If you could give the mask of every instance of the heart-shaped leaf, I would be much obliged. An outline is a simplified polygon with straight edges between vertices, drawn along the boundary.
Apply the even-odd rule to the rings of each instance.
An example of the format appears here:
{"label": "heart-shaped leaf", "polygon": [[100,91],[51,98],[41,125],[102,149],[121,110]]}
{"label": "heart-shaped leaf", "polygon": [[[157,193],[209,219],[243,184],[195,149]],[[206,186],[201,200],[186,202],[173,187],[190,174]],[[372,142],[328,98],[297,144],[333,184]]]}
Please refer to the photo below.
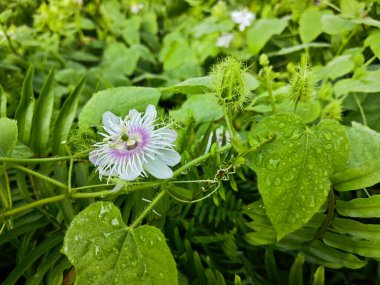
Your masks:
{"label": "heart-shaped leaf", "polygon": [[112,284],[149,284],[158,285],[177,284],[178,280],[175,262],[166,243],[165,238],[159,229],[146,225],[133,229],[129,228],[123,223],[120,211],[110,202],[99,202],[91,205],[74,218],[65,236],[63,251],[67,256],[76,269],[76,285],[87,284],[95,285]]}
{"label": "heart-shaped leaf", "polygon": [[317,212],[325,201],[331,186],[329,177],[336,171],[344,168],[348,160],[349,144],[344,128],[336,122],[331,120],[326,120],[314,127],[307,127],[299,117],[293,114],[283,113],[264,119],[251,130],[251,139],[266,137],[270,133],[275,134],[275,139],[265,144],[257,150],[251,153],[247,158],[248,165],[255,171],[258,177],[258,187],[263,199],[267,214],[277,232],[277,238],[280,239],[287,234],[299,228],[310,220],[313,215]]}

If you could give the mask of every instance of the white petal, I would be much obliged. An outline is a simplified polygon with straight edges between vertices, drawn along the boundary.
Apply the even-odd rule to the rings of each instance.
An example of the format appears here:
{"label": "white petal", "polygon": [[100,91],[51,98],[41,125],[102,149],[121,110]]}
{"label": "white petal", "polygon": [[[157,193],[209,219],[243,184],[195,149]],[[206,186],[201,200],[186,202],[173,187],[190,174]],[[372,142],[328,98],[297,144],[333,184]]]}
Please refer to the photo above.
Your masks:
{"label": "white petal", "polygon": [[144,122],[147,124],[152,124],[155,119],[157,115],[157,112],[155,106],[150,104],[146,108],[144,116]]}
{"label": "white petal", "polygon": [[96,151],[91,151],[89,154],[89,158],[90,162],[96,166],[100,165],[99,164],[99,156],[97,151],[95,150]]}
{"label": "white petal", "polygon": [[140,172],[136,172],[136,171],[131,168],[133,167],[126,167],[126,169],[121,173],[120,174],[119,178],[123,180],[125,180],[129,181],[134,180],[140,175],[141,171]]}
{"label": "white petal", "polygon": [[108,111],[104,113],[102,117],[102,122],[104,127],[109,129],[113,129],[113,128],[112,124],[117,125],[119,125],[121,121],[120,117],[118,117],[111,112],[109,111]]}
{"label": "white petal", "polygon": [[158,156],[159,159],[169,166],[173,166],[179,163],[181,159],[181,157],[179,153],[174,150],[170,149],[163,149],[165,150],[160,150],[161,155]]}
{"label": "white petal", "polygon": [[177,138],[177,132],[171,129],[167,128],[164,128],[157,130],[157,132],[161,137],[162,135],[162,139],[168,142],[174,142]]}
{"label": "white petal", "polygon": [[172,171],[165,163],[158,159],[154,159],[156,160],[148,160],[148,162],[146,163],[144,163],[144,169],[154,176],[155,177],[159,179],[167,179],[172,177],[173,176],[173,172]]}

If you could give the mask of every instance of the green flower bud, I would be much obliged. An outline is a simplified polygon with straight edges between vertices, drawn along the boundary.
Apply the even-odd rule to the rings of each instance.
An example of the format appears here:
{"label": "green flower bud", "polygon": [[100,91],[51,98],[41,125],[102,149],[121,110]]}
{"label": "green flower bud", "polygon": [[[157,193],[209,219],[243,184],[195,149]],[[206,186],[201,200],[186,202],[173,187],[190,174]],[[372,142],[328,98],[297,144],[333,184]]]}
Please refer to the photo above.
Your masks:
{"label": "green flower bud", "polygon": [[262,54],[259,59],[259,64],[262,66],[268,66],[269,64],[269,60],[267,55],[266,54]]}
{"label": "green flower bud", "polygon": [[338,100],[334,99],[327,105],[326,105],[322,112],[322,119],[331,119],[339,121],[342,119],[342,109],[341,102]]}
{"label": "green flower bud", "polygon": [[292,77],[290,81],[290,100],[297,102],[306,102],[310,101],[313,92],[315,87],[316,81],[312,72],[309,66],[306,61],[302,65],[298,65],[295,70],[295,72]]}
{"label": "green flower bud", "polygon": [[227,13],[227,8],[226,4],[222,1],[218,1],[218,3],[213,6],[211,10],[211,15],[219,19],[223,18]]}
{"label": "green flower bud", "polygon": [[242,107],[247,100],[250,92],[249,88],[247,85],[246,79],[241,61],[239,61],[231,57],[228,57],[222,61],[213,68],[214,84],[214,88],[215,94],[219,104],[223,106],[229,107],[232,111]]}
{"label": "green flower bud", "polygon": [[321,86],[318,93],[319,98],[326,101],[330,101],[332,98],[333,91],[331,82],[327,81],[324,81]]}

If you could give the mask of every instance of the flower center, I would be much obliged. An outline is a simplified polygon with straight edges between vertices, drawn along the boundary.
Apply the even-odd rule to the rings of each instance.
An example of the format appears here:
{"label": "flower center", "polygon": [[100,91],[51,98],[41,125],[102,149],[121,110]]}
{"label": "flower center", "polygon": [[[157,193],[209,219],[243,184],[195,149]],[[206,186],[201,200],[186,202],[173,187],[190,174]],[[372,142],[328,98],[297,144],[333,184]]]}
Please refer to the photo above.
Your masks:
{"label": "flower center", "polygon": [[141,140],[140,136],[139,136],[135,134],[129,136],[127,133],[123,133],[122,135],[116,138],[110,143],[110,147],[115,149],[122,150],[132,150],[138,147],[142,140]]}

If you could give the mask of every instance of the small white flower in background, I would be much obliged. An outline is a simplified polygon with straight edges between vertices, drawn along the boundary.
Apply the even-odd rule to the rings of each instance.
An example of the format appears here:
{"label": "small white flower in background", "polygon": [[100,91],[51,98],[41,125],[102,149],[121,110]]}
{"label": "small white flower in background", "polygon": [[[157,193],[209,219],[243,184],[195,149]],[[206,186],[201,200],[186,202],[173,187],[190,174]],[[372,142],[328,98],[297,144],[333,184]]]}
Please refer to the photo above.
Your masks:
{"label": "small white flower in background", "polygon": [[72,0],[73,5],[74,4],[83,5],[83,0]]}
{"label": "small white flower in background", "polygon": [[216,46],[219,47],[223,47],[228,48],[230,46],[231,42],[233,39],[233,34],[229,33],[227,33],[222,35],[217,39]]}
{"label": "small white flower in background", "polygon": [[131,5],[130,10],[133,14],[138,14],[141,9],[143,9],[144,5],[143,3],[135,3]]}
{"label": "small white flower in background", "polygon": [[246,28],[250,26],[252,22],[255,18],[256,17],[254,13],[250,12],[247,8],[242,9],[244,10],[234,11],[230,14],[232,19],[235,23],[239,24],[239,29],[240,31],[244,31]]}
{"label": "small white flower in background", "polygon": [[[215,140],[218,144],[220,148],[221,147],[223,146],[223,135],[225,135],[225,141],[226,145],[229,144],[230,144],[230,134],[228,130],[225,131],[225,134],[224,132],[224,128],[225,127],[221,126],[215,130],[215,136],[216,136]],[[214,136],[214,132],[211,132],[211,133],[209,137],[205,152],[206,153],[208,153],[211,147],[213,138]]]}
{"label": "small white flower in background", "polygon": [[90,153],[89,158],[92,163],[97,166],[100,180],[104,176],[109,176],[108,181],[112,177],[117,177],[124,180],[130,181],[135,179],[139,176],[147,176],[147,172],[160,179],[166,179],[172,177],[173,173],[169,166],[173,166],[180,162],[181,157],[173,148],[173,143],[177,137],[177,133],[166,126],[157,128],[160,124],[156,123],[157,112],[153,104],[146,107],[145,115],[134,109],[130,110],[128,115],[124,120],[110,112],[103,113],[103,127],[106,133],[100,133],[105,137],[103,141],[95,144],[96,148]]}

